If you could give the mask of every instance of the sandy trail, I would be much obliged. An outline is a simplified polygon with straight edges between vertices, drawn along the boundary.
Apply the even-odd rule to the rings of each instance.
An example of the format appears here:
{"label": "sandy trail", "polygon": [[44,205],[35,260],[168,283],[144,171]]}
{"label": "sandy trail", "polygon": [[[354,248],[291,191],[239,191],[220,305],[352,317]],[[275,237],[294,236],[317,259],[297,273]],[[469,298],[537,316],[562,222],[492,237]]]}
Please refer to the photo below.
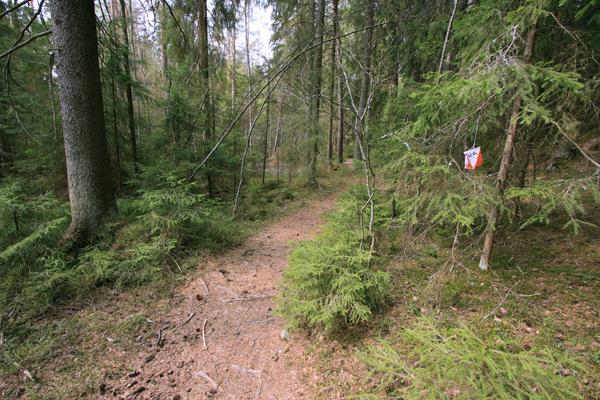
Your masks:
{"label": "sandy trail", "polygon": [[167,314],[157,317],[162,328],[158,345],[158,333],[155,342],[136,355],[132,355],[131,365],[136,371],[120,379],[114,388],[98,398],[146,399],[311,399],[315,376],[310,357],[304,353],[305,340],[296,338],[292,341],[282,339],[281,334],[285,326],[284,321],[273,315],[274,299],[290,250],[290,242],[314,237],[323,221],[323,215],[335,205],[335,195],[329,195],[276,222],[238,247],[210,260],[207,265],[200,265],[198,274],[174,297],[179,300]]}

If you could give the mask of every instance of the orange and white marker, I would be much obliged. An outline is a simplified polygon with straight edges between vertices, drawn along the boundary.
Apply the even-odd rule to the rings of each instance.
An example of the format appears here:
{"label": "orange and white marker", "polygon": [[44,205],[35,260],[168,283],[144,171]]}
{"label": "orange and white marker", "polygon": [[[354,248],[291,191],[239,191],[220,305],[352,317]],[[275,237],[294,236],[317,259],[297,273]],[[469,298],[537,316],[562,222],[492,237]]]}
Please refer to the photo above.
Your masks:
{"label": "orange and white marker", "polygon": [[474,170],[483,164],[483,160],[481,152],[481,148],[480,146],[468,150],[464,152],[465,158],[465,168],[469,170]]}

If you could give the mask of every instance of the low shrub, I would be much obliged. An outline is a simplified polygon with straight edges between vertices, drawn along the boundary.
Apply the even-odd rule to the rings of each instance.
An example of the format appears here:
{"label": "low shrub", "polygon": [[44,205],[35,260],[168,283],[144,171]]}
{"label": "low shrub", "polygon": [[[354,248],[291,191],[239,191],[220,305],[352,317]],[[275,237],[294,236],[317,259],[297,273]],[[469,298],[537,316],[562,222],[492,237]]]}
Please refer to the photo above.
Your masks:
{"label": "low shrub", "polygon": [[432,320],[423,318],[415,326],[401,331],[399,346],[392,346],[387,340],[369,347],[361,358],[370,368],[378,383],[374,392],[360,397],[367,399],[410,399],[503,400],[537,400],[582,399],[578,393],[574,376],[581,367],[578,362],[558,351],[547,347],[534,347],[524,351],[524,345],[516,340],[506,339],[495,335],[479,336],[466,326],[439,328]]}
{"label": "low shrub", "polygon": [[185,250],[214,249],[238,243],[243,238],[243,230],[226,212],[220,204],[198,193],[195,186],[166,179],[153,189],[142,189],[136,197],[120,201],[120,217],[106,226],[96,242],[83,249],[75,256],[63,252],[57,244],[68,223],[68,217],[63,217],[40,223],[36,228],[24,224],[20,231],[29,233],[0,251],[0,316],[7,316],[4,325],[14,328],[45,312],[51,307],[67,300],[80,299],[99,287],[109,287],[117,289],[148,283],[162,278],[181,266],[174,259]]}
{"label": "low shrub", "polygon": [[291,254],[288,267],[285,271],[278,303],[278,312],[286,318],[292,328],[321,328],[330,333],[367,321],[377,309],[382,308],[390,294],[390,278],[388,274],[373,267],[378,261],[370,256],[369,251],[360,247],[360,233],[352,226],[355,222],[348,219],[348,210],[358,205],[355,198],[347,196],[338,203],[338,211],[332,215],[320,234],[315,239],[301,243]]}

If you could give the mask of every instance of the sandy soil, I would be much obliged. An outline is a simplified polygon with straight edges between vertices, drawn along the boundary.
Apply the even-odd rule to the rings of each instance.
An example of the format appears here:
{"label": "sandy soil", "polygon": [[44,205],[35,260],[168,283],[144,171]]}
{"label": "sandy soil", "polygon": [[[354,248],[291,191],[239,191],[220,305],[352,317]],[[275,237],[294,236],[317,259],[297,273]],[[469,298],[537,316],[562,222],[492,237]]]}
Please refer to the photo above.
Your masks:
{"label": "sandy soil", "polygon": [[314,399],[316,377],[313,357],[306,353],[307,339],[298,336],[288,337],[284,321],[273,315],[274,299],[293,241],[310,239],[316,234],[323,221],[323,214],[334,206],[336,196],[330,195],[280,220],[248,240],[241,246],[231,250],[199,267],[199,272],[174,298],[179,299],[165,315],[156,316],[158,329],[155,340],[147,346],[145,351],[131,355],[132,372],[109,383],[97,398],[148,399]]}

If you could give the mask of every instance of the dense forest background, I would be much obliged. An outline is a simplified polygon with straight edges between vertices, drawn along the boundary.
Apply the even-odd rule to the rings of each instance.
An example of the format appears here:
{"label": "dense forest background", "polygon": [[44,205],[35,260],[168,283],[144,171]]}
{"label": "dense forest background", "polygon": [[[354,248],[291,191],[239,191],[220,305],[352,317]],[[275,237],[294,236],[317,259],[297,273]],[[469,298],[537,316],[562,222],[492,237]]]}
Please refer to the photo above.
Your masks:
{"label": "dense forest background", "polygon": [[[423,295],[411,305],[417,315],[424,308],[458,307],[460,271],[492,270],[493,274],[515,274],[511,245],[532,236],[591,241],[598,224],[600,125],[600,2],[593,0],[306,0],[157,0],[99,0],[85,6],[58,0],[1,1],[0,8],[0,376],[3,380],[34,368],[53,354],[51,338],[60,328],[47,318],[66,321],[64,311],[69,305],[90,302],[108,291],[127,291],[167,282],[170,288],[194,265],[193,259],[240,243],[249,232],[332,183],[349,186],[319,238],[298,246],[284,275],[278,309],[293,328],[333,333],[366,323],[395,302],[409,279],[423,279]],[[502,390],[493,379],[476,383],[485,395],[465,397],[450,393],[472,384],[450,375],[448,386],[427,384],[444,376],[439,370],[415,371],[400,364],[390,343],[372,348],[364,358],[381,383],[364,390],[420,399],[427,390],[439,390],[439,398],[573,398],[598,396],[598,331],[581,334],[595,344],[577,368],[562,360],[561,374],[548,374],[532,359],[516,355],[515,369],[499,373]],[[434,358],[435,323],[427,318],[406,334],[426,353],[410,355],[431,366],[457,362]],[[270,47],[251,41],[252,14],[268,6],[272,22]],[[424,277],[396,271],[391,265],[408,265],[422,256],[438,259]],[[463,338],[451,352],[474,348],[478,339],[454,325],[438,335]],[[484,164],[475,170],[464,170],[463,153],[474,146],[482,149]],[[579,255],[591,265],[592,284],[599,282],[594,249]],[[509,368],[511,357],[489,360],[488,368]],[[526,385],[540,387],[525,397],[515,395]],[[571,377],[573,370],[584,371],[569,384],[554,377]],[[507,295],[488,320],[501,309],[515,287],[500,290]],[[525,371],[532,373],[512,385],[506,382]],[[554,363],[562,354],[552,352],[542,363]]]}

